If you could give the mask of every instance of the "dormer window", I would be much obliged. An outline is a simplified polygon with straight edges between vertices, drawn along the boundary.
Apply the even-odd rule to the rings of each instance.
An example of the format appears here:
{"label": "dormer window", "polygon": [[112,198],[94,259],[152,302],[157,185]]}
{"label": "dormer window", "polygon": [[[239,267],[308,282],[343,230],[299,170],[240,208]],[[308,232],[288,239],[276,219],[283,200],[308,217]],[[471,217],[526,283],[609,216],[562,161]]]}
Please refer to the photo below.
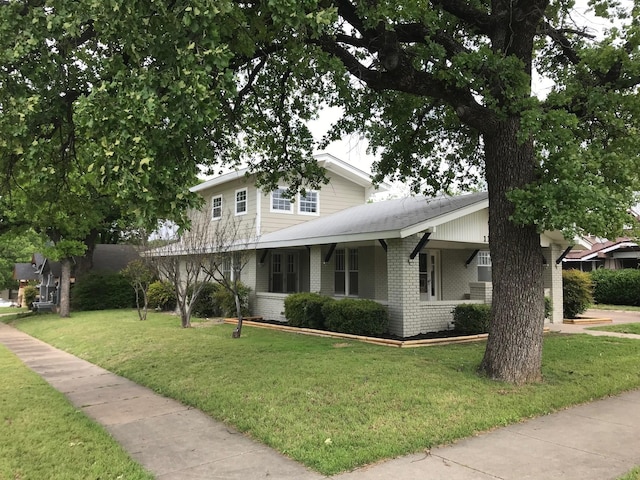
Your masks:
{"label": "dormer window", "polygon": [[292,213],[292,203],[285,195],[286,189],[284,188],[279,188],[271,192],[271,211],[283,213]]}
{"label": "dormer window", "polygon": [[215,220],[220,219],[222,216],[222,195],[218,195],[213,197],[212,198],[212,219]]}

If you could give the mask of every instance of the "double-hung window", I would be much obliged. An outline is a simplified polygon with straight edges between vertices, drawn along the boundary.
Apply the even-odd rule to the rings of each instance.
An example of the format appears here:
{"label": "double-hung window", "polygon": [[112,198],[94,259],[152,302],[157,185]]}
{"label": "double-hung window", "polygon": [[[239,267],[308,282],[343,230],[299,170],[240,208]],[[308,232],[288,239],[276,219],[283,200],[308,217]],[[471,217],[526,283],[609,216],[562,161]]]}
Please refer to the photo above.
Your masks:
{"label": "double-hung window", "polygon": [[235,215],[242,215],[247,213],[247,190],[245,187],[244,189],[236,190],[235,195]]}
{"label": "double-hung window", "polygon": [[334,292],[339,295],[348,295],[357,296],[359,292],[358,249],[337,249],[334,253],[335,258],[334,279]]}
{"label": "double-hung window", "polygon": [[292,204],[289,198],[285,197],[286,188],[279,188],[271,192],[271,211],[275,212],[286,213],[293,213]]}
{"label": "double-hung window", "polygon": [[298,213],[308,215],[317,215],[319,212],[319,196],[317,191],[310,190],[312,191],[307,191],[305,195],[300,194],[299,199]]}
{"label": "double-hung window", "polygon": [[220,219],[222,216],[222,195],[218,195],[213,197],[212,198],[212,219],[215,220]]}

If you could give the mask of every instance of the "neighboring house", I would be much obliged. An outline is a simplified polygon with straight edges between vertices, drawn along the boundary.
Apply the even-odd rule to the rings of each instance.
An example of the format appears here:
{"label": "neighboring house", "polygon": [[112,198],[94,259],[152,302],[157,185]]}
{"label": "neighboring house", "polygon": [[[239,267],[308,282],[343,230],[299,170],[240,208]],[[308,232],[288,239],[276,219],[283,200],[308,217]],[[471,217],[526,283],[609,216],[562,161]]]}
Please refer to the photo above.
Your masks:
{"label": "neighboring house", "polygon": [[32,282],[34,282],[40,278],[32,263],[14,263],[13,278],[18,281],[19,286],[17,296],[16,303],[17,305],[27,307],[23,303],[24,288]]}
{"label": "neighboring house", "polygon": [[[22,302],[24,287],[32,280],[38,280],[37,287],[39,291],[38,301],[44,303],[52,305],[59,305],[58,290],[58,284],[61,274],[61,266],[59,262],[53,261],[36,252],[32,257],[32,262],[15,264],[14,271],[14,276],[20,283],[19,298]],[[93,264],[92,271],[117,272],[121,270],[132,260],[139,258],[137,248],[131,245],[100,244],[95,246],[92,259]],[[72,274],[72,283],[76,281]]]}
{"label": "neighboring house", "polygon": [[586,237],[586,241],[591,244],[591,248],[585,250],[573,251],[568,254],[563,260],[563,269],[576,269],[587,272],[601,268],[616,270],[628,268],[640,268],[640,248],[636,242],[628,237],[621,237],[612,241],[596,237]]}
{"label": "neighboring house", "polygon": [[[228,215],[255,225],[256,236],[251,260],[241,273],[242,281],[252,289],[252,313],[268,319],[284,321],[284,300],[288,294],[296,292],[316,292],[338,298],[348,297],[373,299],[388,307],[391,333],[404,337],[451,328],[452,310],[460,303],[490,303],[492,295],[488,224],[488,201],[486,193],[434,198],[414,197],[366,203],[373,192],[370,176],[331,156],[323,155],[316,158],[327,170],[331,181],[321,189],[296,198],[295,204],[284,198],[281,190],[269,193],[257,189],[243,171],[217,177],[191,189],[205,197],[206,209],[193,217],[202,221],[204,215],[214,225]],[[545,258],[545,288],[553,303],[553,322],[562,322],[562,292],[561,261],[569,244],[559,232],[546,232],[540,236]]]}

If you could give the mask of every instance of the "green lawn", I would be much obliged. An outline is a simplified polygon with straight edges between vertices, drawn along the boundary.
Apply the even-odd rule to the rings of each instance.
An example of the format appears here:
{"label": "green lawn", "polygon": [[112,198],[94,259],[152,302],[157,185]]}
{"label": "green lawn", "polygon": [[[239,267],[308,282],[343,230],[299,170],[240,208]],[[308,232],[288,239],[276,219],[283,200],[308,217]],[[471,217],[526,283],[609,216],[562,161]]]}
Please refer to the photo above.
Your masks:
{"label": "green lawn", "polygon": [[633,469],[625,475],[619,478],[618,480],[640,480],[640,467],[636,467]]}
{"label": "green lawn", "polygon": [[629,323],[627,324],[620,324],[604,326],[596,327],[591,327],[588,329],[593,330],[608,331],[621,333],[625,333],[636,334],[640,335],[640,323]]}
{"label": "green lawn", "polygon": [[545,340],[543,384],[518,387],[478,377],[475,372],[484,352],[484,343],[408,349],[402,349],[244,327],[242,339],[231,339],[232,325],[211,325],[187,329],[179,329],[179,318],[151,312],[147,321],[138,321],[135,311],[81,312],[66,320],[53,315],[40,315],[16,320],[19,328],[54,345],[208,413],[324,474],[331,474],[375,461],[421,450],[572,405],[640,386],[640,372],[636,340],[582,335],[550,335]]}
{"label": "green lawn", "polygon": [[126,453],[103,429],[69,404],[62,394],[53,389],[41,378],[26,367],[4,347],[0,345],[0,371],[2,375],[0,383],[0,461],[0,479],[41,480],[64,480],[109,479],[116,480],[153,479],[152,475],[145,472],[141,466],[131,460]]}
{"label": "green lawn", "polygon": [[11,313],[15,313],[26,312],[29,310],[27,308],[7,307],[0,307],[0,315]]}
{"label": "green lawn", "polygon": [[605,310],[632,311],[636,311],[640,312],[640,307],[634,306],[619,305],[601,304],[593,304],[588,308],[599,310]]}

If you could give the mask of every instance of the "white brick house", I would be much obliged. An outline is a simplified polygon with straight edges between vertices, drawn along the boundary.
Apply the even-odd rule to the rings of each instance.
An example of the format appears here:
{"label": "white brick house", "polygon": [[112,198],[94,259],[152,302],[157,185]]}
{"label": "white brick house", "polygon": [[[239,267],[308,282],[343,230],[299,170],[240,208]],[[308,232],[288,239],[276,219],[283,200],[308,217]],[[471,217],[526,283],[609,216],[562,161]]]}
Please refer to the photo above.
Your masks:
{"label": "white brick house", "polygon": [[[488,202],[486,193],[437,198],[413,197],[366,203],[373,191],[369,175],[329,155],[321,155],[316,159],[328,171],[329,183],[320,190],[309,192],[292,203],[277,192],[262,192],[243,171],[217,177],[192,189],[204,197],[207,207],[196,215],[212,223],[223,220],[224,215],[234,215],[237,221],[251,222],[256,233],[255,243],[250,262],[241,273],[242,281],[252,289],[251,312],[268,319],[284,321],[284,299],[292,292],[315,292],[335,297],[353,297],[373,299],[387,306],[392,333],[403,337],[450,328],[453,307],[461,303],[489,303],[491,299],[491,266],[488,251]],[[562,291],[561,260],[568,243],[558,232],[548,232],[540,236],[545,258],[545,289],[554,304],[552,322],[562,322]]]}

